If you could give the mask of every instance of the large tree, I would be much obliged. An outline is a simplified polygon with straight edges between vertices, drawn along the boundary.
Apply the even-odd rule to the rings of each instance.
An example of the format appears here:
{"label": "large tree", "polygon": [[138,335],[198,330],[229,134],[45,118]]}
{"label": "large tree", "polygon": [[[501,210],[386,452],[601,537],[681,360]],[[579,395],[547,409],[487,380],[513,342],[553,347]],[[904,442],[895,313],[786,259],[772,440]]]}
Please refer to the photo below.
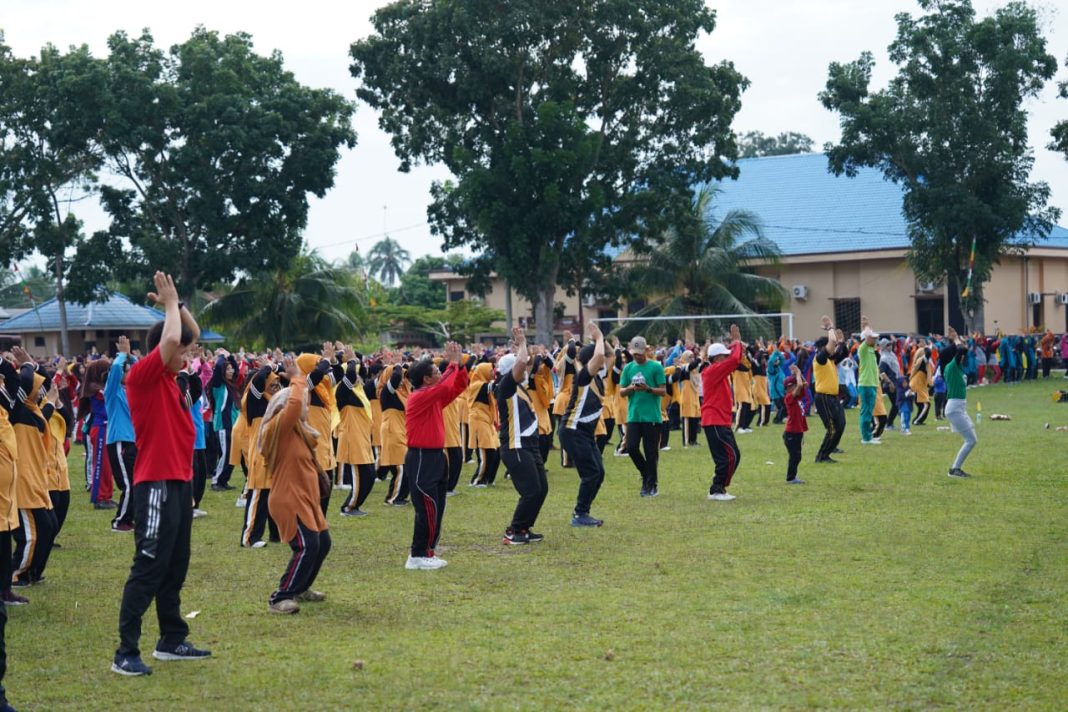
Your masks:
{"label": "large tree", "polygon": [[781,133],[777,136],[766,135],[758,131],[748,131],[739,138],[739,158],[749,158],[813,152],[814,141],[807,135],[796,132]]}
{"label": "large tree", "polygon": [[391,294],[391,301],[399,305],[408,305],[438,310],[446,308],[446,297],[444,284],[429,279],[429,271],[446,269],[455,270],[462,269],[463,259],[456,255],[444,256],[427,255],[416,259],[400,278],[398,287]]}
{"label": "large tree", "polygon": [[[1064,153],[1068,158],[1068,120],[1058,122],[1051,132],[1054,140],[1048,148]],[[1062,82],[1058,85],[1060,97],[1068,99],[1068,80]],[[1068,59],[1065,59],[1065,65],[1068,66]]]}
{"label": "large tree", "polygon": [[[819,95],[825,107],[841,115],[842,141],[828,150],[830,171],[853,176],[861,166],[875,167],[904,188],[903,210],[908,224],[911,266],[921,280],[947,281],[951,321],[982,330],[984,323],[982,288],[996,262],[1006,253],[1022,251],[1047,237],[1059,212],[1047,205],[1050,192],[1046,183],[1028,181],[1034,158],[1027,139],[1027,116],[1022,103],[1037,94],[1056,69],[1056,59],[1047,52],[1034,9],[1015,1],[979,20],[968,0],[918,0],[925,15],[897,14],[898,33],[888,52],[899,70],[886,89],[874,93],[868,90],[874,63],[870,52],[849,64],[831,63],[825,91]],[[968,290],[969,255],[974,242],[976,258]]]}
{"label": "large tree", "polygon": [[126,189],[103,188],[102,201],[113,221],[112,236],[130,242],[132,273],[146,275],[160,267],[175,274],[183,295],[235,276],[283,269],[299,251],[308,214],[308,195],[322,196],[332,186],[340,149],[356,144],[351,122],[354,106],[333,92],[302,86],[285,67],[280,52],[265,56],[254,53],[251,36],[241,33],[223,37],[199,27],[188,40],[165,51],[156,48],[149,33],[133,39],[120,31],[108,39],[110,52],[106,61],[109,105],[103,116],[100,139],[111,169],[126,181]]}
{"label": "large tree", "polygon": [[[627,281],[647,296],[647,307],[636,315],[683,316],[709,314],[756,314],[757,306],[778,307],[786,295],[778,280],[754,274],[755,265],[777,262],[781,254],[776,244],[765,237],[758,216],[743,210],[731,210],[720,216],[715,214],[716,188],[704,187],[694,196],[691,213],[668,230],[663,243],[629,271]],[[641,327],[643,333],[656,339],[680,332],[680,325],[686,328],[688,338],[699,340],[711,335],[723,333],[728,324],[711,323],[694,319],[679,323],[659,322]]]}
{"label": "large tree", "polygon": [[[655,239],[676,213],[687,210],[692,185],[737,174],[728,161],[737,155],[731,125],[747,82],[728,61],[708,66],[694,42],[715,28],[715,15],[702,0],[400,0],[378,10],[372,18],[376,33],[351,45],[352,75],[362,81],[357,95],[377,110],[405,171],[418,162],[446,165],[455,179],[434,184],[429,214],[432,230],[443,237],[446,249],[462,246],[493,257],[493,268],[535,306],[537,337],[543,343],[550,342],[556,291],[566,254],[599,255],[606,246]],[[578,280],[587,265],[570,262],[568,268]]]}
{"label": "large tree", "polygon": [[[85,45],[63,52],[48,44],[36,57],[19,59],[0,47],[0,79],[3,97],[0,113],[0,133],[3,137],[3,167],[0,172],[5,195],[0,223],[5,261],[19,257],[31,248],[43,257],[54,282],[60,320],[60,348],[64,354],[70,354],[65,304],[69,298],[84,303],[91,300],[97,290],[82,277],[92,272],[91,256],[95,254],[81,230],[81,222],[72,214],[72,204],[90,195],[101,159],[93,141],[103,93],[103,72],[99,61],[93,58]],[[72,276],[77,278],[75,285],[68,283]]]}

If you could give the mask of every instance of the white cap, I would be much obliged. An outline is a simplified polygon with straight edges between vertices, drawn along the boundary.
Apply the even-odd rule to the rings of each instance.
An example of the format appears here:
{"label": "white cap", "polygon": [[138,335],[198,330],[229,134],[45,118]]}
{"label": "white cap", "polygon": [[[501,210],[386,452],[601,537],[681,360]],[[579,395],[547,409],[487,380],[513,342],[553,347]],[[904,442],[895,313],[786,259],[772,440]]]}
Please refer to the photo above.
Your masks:
{"label": "white cap", "polygon": [[879,333],[875,332],[869,327],[865,327],[861,333],[861,338],[867,338],[871,337],[875,338],[879,338]]}
{"label": "white cap", "polygon": [[731,352],[723,343],[714,343],[709,346],[707,350],[707,358],[710,360],[716,356],[727,355]]}
{"label": "white cap", "polygon": [[497,367],[498,373],[510,372],[514,367],[516,359],[515,355],[510,353],[503,356],[498,360]]}
{"label": "white cap", "polygon": [[630,342],[630,351],[645,351],[647,347],[647,343],[644,337],[640,336],[634,336]]}

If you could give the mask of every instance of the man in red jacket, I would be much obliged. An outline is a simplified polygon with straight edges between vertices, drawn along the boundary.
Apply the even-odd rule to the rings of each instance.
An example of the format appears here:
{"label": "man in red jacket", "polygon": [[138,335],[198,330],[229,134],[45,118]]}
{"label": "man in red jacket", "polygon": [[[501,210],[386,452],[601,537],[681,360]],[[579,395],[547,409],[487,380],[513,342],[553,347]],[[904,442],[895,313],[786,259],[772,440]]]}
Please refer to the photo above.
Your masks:
{"label": "man in red jacket", "polygon": [[708,362],[701,373],[703,388],[703,399],[701,407],[701,422],[715,467],[715,473],[708,499],[727,502],[736,498],[726,492],[740,460],[740,453],[733,432],[733,395],[731,389],[731,375],[740,362],[745,346],[741,341],[739,327],[732,324],[730,328],[731,342],[730,347],[720,343],[710,344],[706,353]]}
{"label": "man in red jacket", "polygon": [[444,449],[445,443],[444,409],[464,391],[468,384],[468,371],[458,365],[463,351],[456,342],[448,342],[445,347],[445,355],[448,365],[444,373],[430,360],[419,360],[409,368],[407,376],[412,390],[407,402],[405,412],[408,448],[405,458],[405,471],[410,478],[411,495],[415,513],[414,529],[411,551],[406,563],[406,570],[432,570],[444,567],[448,563],[435,555],[434,550],[440,537],[441,523],[445,510],[448,466]]}

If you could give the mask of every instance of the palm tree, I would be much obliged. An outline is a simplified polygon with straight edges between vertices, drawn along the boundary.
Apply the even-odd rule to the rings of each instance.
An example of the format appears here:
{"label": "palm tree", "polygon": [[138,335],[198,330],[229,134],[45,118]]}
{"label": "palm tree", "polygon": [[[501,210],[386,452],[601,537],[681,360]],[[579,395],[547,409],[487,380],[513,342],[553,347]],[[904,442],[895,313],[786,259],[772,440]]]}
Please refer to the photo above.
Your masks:
{"label": "palm tree", "polygon": [[[786,292],[777,280],[754,274],[749,267],[755,262],[776,262],[781,254],[777,246],[764,236],[757,216],[745,210],[731,210],[718,222],[712,216],[713,201],[718,192],[716,188],[706,186],[696,193],[688,219],[666,232],[662,245],[645,262],[633,268],[630,278],[645,294],[652,295],[646,307],[635,315],[682,316],[708,314],[756,314],[752,307],[759,302],[772,306],[781,304]],[[642,327],[631,327],[653,338],[660,338],[680,331],[670,322],[665,321]],[[687,321],[689,336],[696,339],[722,330],[726,325]],[[761,327],[767,331],[770,325],[766,322]]]}
{"label": "palm tree", "polygon": [[411,261],[409,253],[405,250],[392,238],[386,237],[371,247],[367,259],[367,266],[369,274],[376,277],[382,282],[388,285],[392,285],[398,281]]}
{"label": "palm tree", "polygon": [[346,270],[331,266],[313,251],[304,251],[293,260],[288,269],[241,279],[229,293],[210,302],[201,313],[205,321],[226,331],[228,340],[246,345],[273,347],[280,346],[297,348],[315,346],[326,340],[350,340],[360,334],[364,315],[364,299],[357,280]]}

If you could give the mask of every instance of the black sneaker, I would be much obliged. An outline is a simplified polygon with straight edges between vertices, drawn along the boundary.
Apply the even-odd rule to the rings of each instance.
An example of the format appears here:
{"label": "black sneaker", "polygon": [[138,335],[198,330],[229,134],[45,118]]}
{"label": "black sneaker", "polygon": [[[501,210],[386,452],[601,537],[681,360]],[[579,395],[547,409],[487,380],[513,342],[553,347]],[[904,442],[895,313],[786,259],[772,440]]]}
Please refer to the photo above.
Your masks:
{"label": "black sneaker", "polygon": [[153,657],[159,660],[167,661],[184,660],[196,660],[205,658],[210,656],[212,652],[205,650],[197,649],[187,641],[184,641],[175,645],[169,645],[160,641],[153,653]]}
{"label": "black sneaker", "polygon": [[529,543],[535,543],[540,542],[544,540],[544,536],[529,530],[527,530],[526,533]]}
{"label": "black sneaker", "polygon": [[4,591],[0,595],[0,597],[5,605],[26,605],[30,603],[30,600],[8,589]]}
{"label": "black sneaker", "polygon": [[651,497],[656,497],[660,494],[657,487],[652,487],[648,492],[648,496]]}
{"label": "black sneaker", "polygon": [[211,487],[212,491],[220,492],[223,491],[228,491],[236,489],[236,487],[232,485],[226,484],[220,485],[216,484],[212,484]]}
{"label": "black sneaker", "polygon": [[575,513],[572,518],[571,523],[571,527],[599,527],[603,525],[603,520],[596,519],[588,514],[581,514]]}
{"label": "black sneaker", "polygon": [[520,545],[527,544],[530,542],[528,533],[524,531],[519,531],[517,532],[510,528],[506,530],[501,542],[507,545]]}
{"label": "black sneaker", "polygon": [[644,498],[644,497],[648,497],[651,496],[650,492],[651,491],[645,488],[642,488],[640,492],[640,496]]}
{"label": "black sneaker", "polygon": [[953,468],[948,472],[948,476],[956,478],[967,478],[971,476],[961,469],[957,468]]}
{"label": "black sneaker", "polygon": [[12,581],[11,586],[15,588],[24,588],[28,587],[32,585],[32,581],[27,578],[17,578]]}
{"label": "black sneaker", "polygon": [[144,663],[138,655],[124,655],[116,652],[110,671],[127,676],[142,676],[152,674],[152,670]]}

